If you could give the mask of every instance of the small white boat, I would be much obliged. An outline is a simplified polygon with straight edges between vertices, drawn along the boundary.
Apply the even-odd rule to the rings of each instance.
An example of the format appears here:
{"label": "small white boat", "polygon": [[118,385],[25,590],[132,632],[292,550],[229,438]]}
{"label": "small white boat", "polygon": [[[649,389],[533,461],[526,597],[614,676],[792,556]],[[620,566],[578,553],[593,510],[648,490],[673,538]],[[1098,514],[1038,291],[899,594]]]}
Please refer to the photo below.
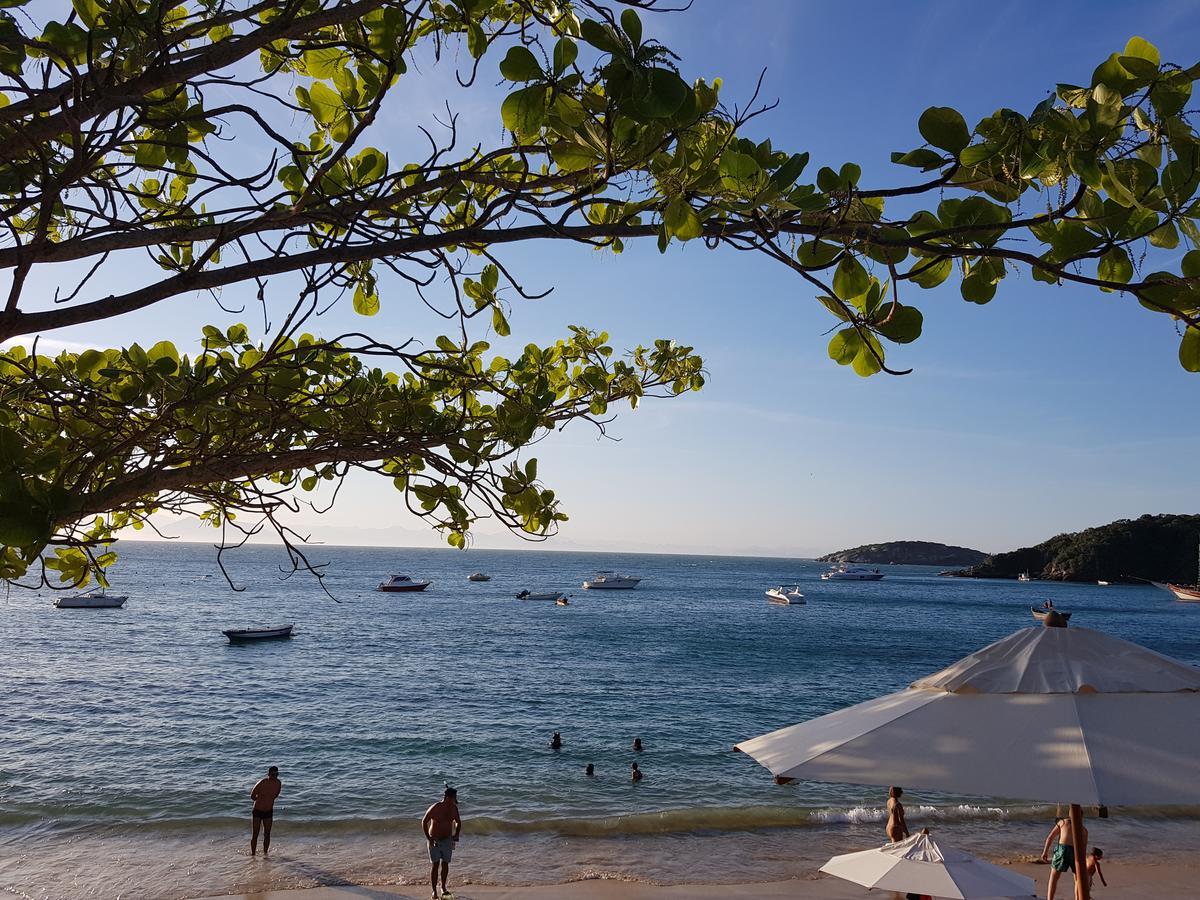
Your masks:
{"label": "small white boat", "polygon": [[230,629],[222,632],[231,643],[242,643],[246,642],[288,639],[292,637],[294,624],[270,628],[254,629]]}
{"label": "small white boat", "polygon": [[1098,580],[1096,585],[1103,586],[1108,586],[1112,583],[1111,582],[1103,580]]}
{"label": "small white boat", "polygon": [[535,593],[527,590],[523,590],[515,595],[517,599],[522,600],[558,602],[567,599],[567,595],[561,592],[551,592]]}
{"label": "small white boat", "polygon": [[1018,576],[1017,580],[1021,582],[1030,582],[1035,579],[1027,571],[1022,573]]}
{"label": "small white boat", "polygon": [[128,595],[107,595],[105,589],[99,588],[83,594],[70,597],[61,597],[55,600],[55,607],[63,609],[104,609],[121,608],[128,599]]}
{"label": "small white boat", "polygon": [[640,578],[623,575],[610,571],[598,571],[594,577],[583,582],[583,589],[634,589],[640,582]]}
{"label": "small white boat", "polygon": [[383,592],[416,592],[423,591],[433,582],[426,580],[414,580],[409,575],[395,574],[378,585],[377,590]]}
{"label": "small white boat", "polygon": [[806,602],[797,585],[791,587],[779,586],[766,590],[765,595],[769,602],[781,605],[804,605]]}
{"label": "small white boat", "polygon": [[477,572],[468,576],[468,580],[472,582],[486,582],[491,580],[491,576],[486,574]]}
{"label": "small white boat", "polygon": [[876,581],[881,579],[885,576],[877,569],[871,569],[856,565],[842,565],[820,575],[822,580],[849,581]]}

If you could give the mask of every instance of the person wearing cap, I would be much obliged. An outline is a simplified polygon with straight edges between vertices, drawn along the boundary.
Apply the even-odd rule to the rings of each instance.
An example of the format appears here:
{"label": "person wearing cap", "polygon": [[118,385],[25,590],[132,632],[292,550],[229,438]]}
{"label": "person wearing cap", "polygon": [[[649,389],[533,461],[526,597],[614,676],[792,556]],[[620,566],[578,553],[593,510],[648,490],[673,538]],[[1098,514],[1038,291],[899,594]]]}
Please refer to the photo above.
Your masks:
{"label": "person wearing cap", "polygon": [[[455,844],[459,839],[461,828],[461,822],[457,801],[457,793],[454,788],[447,786],[442,800],[432,805],[425,814],[422,820],[422,830],[427,840],[429,857],[432,866],[431,873],[432,900],[451,896],[447,886],[448,872]],[[439,867],[440,869],[441,896],[438,892]]]}
{"label": "person wearing cap", "polygon": [[267,776],[259,781],[252,790],[250,795],[253,800],[251,854],[256,856],[260,825],[263,831],[263,855],[269,855],[273,814],[273,804],[280,794],[282,785],[278,775],[278,767],[272,765],[268,770]]}

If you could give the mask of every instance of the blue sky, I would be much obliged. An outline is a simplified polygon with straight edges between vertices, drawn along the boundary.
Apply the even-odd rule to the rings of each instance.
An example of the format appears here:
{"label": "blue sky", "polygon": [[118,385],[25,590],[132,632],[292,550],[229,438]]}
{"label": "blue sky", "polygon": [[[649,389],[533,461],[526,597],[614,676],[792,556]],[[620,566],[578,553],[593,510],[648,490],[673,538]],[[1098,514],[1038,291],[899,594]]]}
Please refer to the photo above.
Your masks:
{"label": "blue sky", "polygon": [[[893,364],[916,369],[910,376],[861,378],[829,361],[824,350],[832,321],[802,282],[760,258],[688,245],[660,256],[651,244],[618,256],[558,244],[515,248],[505,255],[531,288],[556,287],[548,300],[515,304],[511,321],[519,342],[555,340],[571,323],[606,329],[619,347],[668,336],[695,346],[708,362],[706,390],[622,415],[605,441],[581,424],[540,444],[541,475],[559,492],[571,517],[554,547],[807,556],[865,542],[920,538],[1002,551],[1056,534],[1146,512],[1195,512],[1200,490],[1187,474],[1200,448],[1200,431],[1193,417],[1200,379],[1178,367],[1174,327],[1127,298],[1008,277],[991,305],[964,304],[953,287],[911,298],[925,313],[925,333],[918,343],[891,351]],[[687,13],[644,17],[647,31],[679,53],[684,76],[723,77],[725,103],[746,99],[765,66],[764,97],[780,106],[751,124],[751,137],[770,137],[777,148],[812,153],[811,167],[860,162],[868,185],[909,183],[913,172],[889,164],[888,153],[921,145],[915,121],[928,105],[955,105],[971,124],[1001,105],[1028,111],[1058,82],[1087,83],[1093,67],[1137,33],[1159,46],[1164,59],[1190,66],[1200,46],[1200,18],[1189,3],[809,3],[762,0],[698,0]],[[299,516],[299,527],[326,542],[410,545],[440,543],[409,515],[385,481],[352,478],[332,513]],[[416,146],[415,122],[428,122],[443,98],[462,114],[466,133],[498,141],[500,88],[458,91],[449,70],[425,70],[429,78],[412,79],[383,125],[395,147]],[[82,345],[193,338],[203,323],[233,321],[205,298],[183,298],[127,319],[47,335]],[[363,324],[384,338],[433,337],[437,325],[399,283],[391,285],[378,318],[365,324],[343,309],[330,314],[325,333]],[[484,525],[478,546],[514,546],[517,542]],[[40,275],[44,289],[58,276]]]}

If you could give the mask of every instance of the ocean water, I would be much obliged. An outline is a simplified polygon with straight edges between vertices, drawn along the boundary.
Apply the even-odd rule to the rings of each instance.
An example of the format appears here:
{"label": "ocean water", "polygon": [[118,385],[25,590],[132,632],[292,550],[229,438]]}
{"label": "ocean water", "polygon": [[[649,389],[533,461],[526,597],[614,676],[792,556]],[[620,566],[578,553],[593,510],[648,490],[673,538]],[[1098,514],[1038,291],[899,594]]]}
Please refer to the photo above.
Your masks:
{"label": "ocean water", "polygon": [[[209,545],[126,543],[112,589],[132,597],[121,611],[55,610],[49,592],[0,594],[0,889],[18,897],[184,897],[331,883],[424,883],[428,870],[418,819],[449,782],[458,788],[465,827],[451,876],[461,882],[525,884],[601,877],[676,882],[765,880],[808,875],[829,855],[882,842],[883,792],[875,788],[802,783],[775,786],[766,770],[730,747],[742,739],[894,690],[1032,622],[1027,607],[1049,597],[1084,623],[1200,664],[1200,610],[1151,588],[938,579],[935,569],[896,566],[877,583],[820,582],[824,565],[798,560],[616,554],[315,548],[336,603],[305,576],[282,577],[280,550],[253,546],[225,558],[241,593],[228,589]],[[957,845],[998,860],[1038,854],[1054,810],[995,798],[950,797],[907,790],[910,825],[927,826]],[[1114,810],[1113,819],[1092,821],[1092,838],[1112,861],[1192,853],[1200,835],[1200,810]],[[271,859],[248,857],[249,790],[269,765],[281,767]],[[220,633],[226,627],[296,623],[292,641],[231,647]],[[597,569],[619,569],[646,579],[636,591],[583,591],[579,583]],[[383,594],[372,590],[391,571],[434,580],[423,594]],[[772,607],[762,590],[779,582],[802,584],[808,606]],[[513,599],[522,588],[570,591],[570,607]],[[494,576],[487,584],[465,581],[477,569]],[[546,743],[556,729],[566,744],[556,753]],[[637,760],[646,779],[630,783],[630,763]]]}

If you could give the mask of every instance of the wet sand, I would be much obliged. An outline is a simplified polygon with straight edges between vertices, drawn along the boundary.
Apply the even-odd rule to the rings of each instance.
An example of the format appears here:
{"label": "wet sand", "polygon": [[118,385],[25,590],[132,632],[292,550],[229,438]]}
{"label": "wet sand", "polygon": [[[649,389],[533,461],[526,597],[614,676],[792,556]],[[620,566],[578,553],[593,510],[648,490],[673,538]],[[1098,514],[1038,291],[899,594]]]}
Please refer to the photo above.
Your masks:
{"label": "wet sand", "polygon": [[[455,888],[455,900],[744,900],[867,900],[873,898],[891,899],[890,892],[872,891],[816,873],[811,878],[763,883],[724,885],[655,885],[615,880],[589,880],[557,885],[520,886],[464,885]],[[1096,883],[1093,893],[1094,900],[1190,900],[1200,895],[1200,867],[1138,864],[1123,865],[1115,860],[1104,864],[1108,888]],[[351,885],[230,895],[212,900],[369,900],[428,900],[430,894],[425,886],[357,886]],[[1012,867],[1036,880],[1040,897],[1044,897],[1048,870],[1047,865],[1017,864]],[[1073,883],[1069,878],[1060,880],[1057,900],[1073,900]]]}

